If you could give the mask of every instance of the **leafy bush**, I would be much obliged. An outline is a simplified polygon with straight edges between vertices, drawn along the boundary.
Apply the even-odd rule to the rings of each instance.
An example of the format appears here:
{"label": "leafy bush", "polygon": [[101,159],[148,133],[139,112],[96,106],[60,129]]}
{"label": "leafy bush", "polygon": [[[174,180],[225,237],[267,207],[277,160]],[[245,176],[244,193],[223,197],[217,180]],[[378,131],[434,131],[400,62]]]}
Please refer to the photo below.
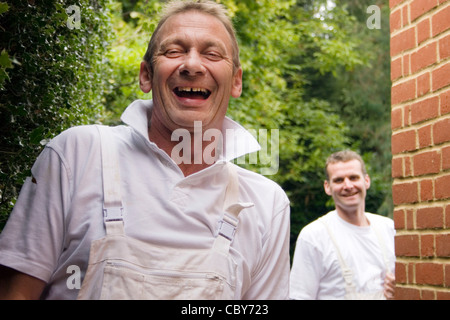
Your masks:
{"label": "leafy bush", "polygon": [[1,21],[0,28],[1,32],[0,107],[0,228],[9,215],[21,186],[38,154],[48,140],[69,127],[98,121],[103,115],[102,96],[107,89],[109,69],[106,59],[106,54],[112,33],[109,0],[17,0],[0,4]]}

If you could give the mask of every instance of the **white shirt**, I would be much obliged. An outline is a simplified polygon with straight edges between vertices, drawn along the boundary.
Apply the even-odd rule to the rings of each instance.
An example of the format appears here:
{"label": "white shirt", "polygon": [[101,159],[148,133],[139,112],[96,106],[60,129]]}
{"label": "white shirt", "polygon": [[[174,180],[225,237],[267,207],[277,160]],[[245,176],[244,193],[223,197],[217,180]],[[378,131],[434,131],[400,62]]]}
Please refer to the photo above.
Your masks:
{"label": "white shirt", "polygon": [[[393,221],[386,217],[369,213],[365,213],[371,225],[367,227],[360,227],[349,223],[339,217],[336,211],[332,211],[323,217],[326,221],[336,239],[340,251],[346,264],[353,272],[353,280],[357,292],[366,293],[372,293],[382,290],[385,276],[387,271],[379,241],[373,229],[376,225],[383,240],[387,254],[389,271],[394,273],[395,263],[394,241],[395,231]],[[324,224],[316,220],[302,229],[297,241],[293,261],[290,279],[290,298],[301,300],[320,300],[343,299],[345,295],[345,286],[341,268],[338,260],[335,247],[332,242]]]}
{"label": "white shirt", "polygon": [[[102,213],[102,186],[100,149],[98,131],[94,126],[82,126],[69,129],[52,140],[43,151],[32,168],[33,179],[27,179],[8,222],[0,237],[0,263],[40,279],[48,283],[42,298],[53,299],[76,299],[79,290],[66,282],[73,280],[73,267],[81,269],[81,281],[86,271],[90,245],[93,240],[104,237],[105,233]],[[151,101],[138,100],[131,104],[121,118],[128,126],[111,127],[111,132],[117,142],[122,184],[122,194],[125,207],[124,219],[126,235],[134,238],[164,246],[183,248],[211,248],[221,212],[225,188],[228,181],[227,170],[218,164],[186,177],[168,155],[148,139],[148,126],[152,105]],[[289,201],[283,190],[274,182],[258,174],[238,167],[240,187],[239,201],[255,203],[253,207],[242,210],[238,229],[231,247],[231,255],[238,265],[236,299],[288,299],[289,273]],[[224,155],[223,159],[228,160],[241,156],[235,143],[257,146],[256,140],[236,123],[226,117],[223,128],[236,128],[240,132],[230,141],[225,141]]]}

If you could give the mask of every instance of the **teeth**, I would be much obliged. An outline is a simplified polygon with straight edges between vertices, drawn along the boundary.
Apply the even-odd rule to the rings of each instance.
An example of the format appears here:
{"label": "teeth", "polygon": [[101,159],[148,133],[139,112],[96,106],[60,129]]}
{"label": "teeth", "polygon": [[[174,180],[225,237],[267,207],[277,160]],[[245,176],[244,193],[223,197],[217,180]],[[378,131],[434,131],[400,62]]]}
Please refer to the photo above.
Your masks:
{"label": "teeth", "polygon": [[192,92],[200,92],[206,94],[209,92],[205,89],[201,88],[182,87],[179,87],[178,89],[179,91]]}

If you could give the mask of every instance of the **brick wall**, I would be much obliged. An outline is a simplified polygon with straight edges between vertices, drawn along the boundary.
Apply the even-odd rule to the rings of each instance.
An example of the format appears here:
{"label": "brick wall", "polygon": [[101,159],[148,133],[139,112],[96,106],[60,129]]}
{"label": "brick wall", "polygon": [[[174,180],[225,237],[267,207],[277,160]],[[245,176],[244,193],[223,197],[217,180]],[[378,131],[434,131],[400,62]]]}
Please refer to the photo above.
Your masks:
{"label": "brick wall", "polygon": [[395,242],[397,259],[396,268],[397,290],[396,299],[450,299],[450,0],[390,0],[392,107],[392,163],[394,214],[394,220],[397,232]]}

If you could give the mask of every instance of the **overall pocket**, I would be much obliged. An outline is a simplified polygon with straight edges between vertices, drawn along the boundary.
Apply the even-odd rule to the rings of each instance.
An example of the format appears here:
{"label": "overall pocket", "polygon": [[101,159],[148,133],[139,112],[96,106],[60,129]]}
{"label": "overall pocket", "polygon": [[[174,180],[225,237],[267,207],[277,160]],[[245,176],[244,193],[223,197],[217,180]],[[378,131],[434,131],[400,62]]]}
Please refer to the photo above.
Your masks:
{"label": "overall pocket", "polygon": [[99,299],[137,299],[160,300],[189,300],[221,299],[223,291],[225,280],[222,276],[211,272],[187,272],[180,270],[159,270],[143,267],[129,262],[123,261],[108,261],[105,266],[101,297]]}

